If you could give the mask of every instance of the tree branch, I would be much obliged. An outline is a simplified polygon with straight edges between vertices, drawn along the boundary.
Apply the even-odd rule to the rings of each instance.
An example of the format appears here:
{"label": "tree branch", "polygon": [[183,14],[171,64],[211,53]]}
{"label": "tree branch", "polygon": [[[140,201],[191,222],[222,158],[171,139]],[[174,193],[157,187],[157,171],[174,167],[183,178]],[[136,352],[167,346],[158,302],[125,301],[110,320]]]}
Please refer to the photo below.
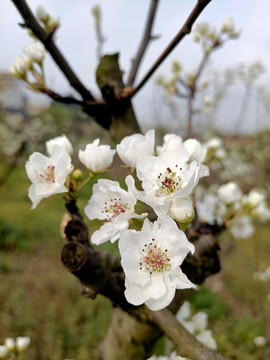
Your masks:
{"label": "tree branch", "polygon": [[153,322],[158,325],[161,330],[175,343],[177,350],[178,354],[185,356],[193,360],[230,360],[225,358],[220,354],[212,351],[208,349],[204,346],[192,335],[180,324],[172,313],[167,309],[163,309],[155,312],[151,312],[150,317]]}
{"label": "tree branch", "polygon": [[82,83],[72,69],[58,48],[52,40],[52,36],[41,27],[35,18],[33,14],[25,0],[11,0],[19,11],[25,22],[22,26],[29,28],[33,33],[44,45],[47,50],[51,55],[55,62],[59,68],[63,73],[70,84],[82,97],[84,100],[91,101],[95,101],[95,99],[91,93]]}
{"label": "tree branch", "polygon": [[171,42],[163,52],[152,66],[148,72],[138,85],[135,87],[131,93],[131,97],[135,95],[144,85],[160,65],[170,53],[187,34],[191,32],[192,27],[194,23],[198,17],[204,9],[212,0],[198,0],[195,6],[184,24],[180,30]]}
{"label": "tree branch", "polygon": [[152,0],[151,3],[150,9],[143,37],[137,54],[135,58],[132,62],[132,66],[127,82],[127,86],[132,86],[134,82],[136,75],[142,59],[149,42],[152,38],[151,33],[154,20],[155,16],[157,10],[158,0]]}

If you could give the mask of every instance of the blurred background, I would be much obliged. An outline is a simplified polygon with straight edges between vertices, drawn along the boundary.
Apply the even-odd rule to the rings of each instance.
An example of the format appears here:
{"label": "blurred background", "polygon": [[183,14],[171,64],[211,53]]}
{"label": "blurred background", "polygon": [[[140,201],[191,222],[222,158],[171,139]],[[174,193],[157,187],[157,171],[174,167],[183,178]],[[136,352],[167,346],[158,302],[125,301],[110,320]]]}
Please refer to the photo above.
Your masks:
{"label": "blurred background", "polygon": [[[9,71],[16,58],[32,40],[24,29],[17,25],[23,20],[10,0],[0,1],[0,276],[0,345],[6,337],[31,336],[28,359],[57,360],[68,358],[79,360],[97,360],[97,345],[105,335],[112,309],[108,300],[100,297],[93,301],[80,296],[80,284],[63,267],[60,260],[61,249],[64,243],[59,232],[64,209],[62,196],[45,199],[33,212],[27,194],[30,183],[25,173],[24,164],[30,154],[35,151],[45,152],[45,141],[65,133],[74,146],[75,164],[77,151],[99,136],[104,143],[110,143],[109,135],[76,106],[66,106],[52,102],[44,95],[30,91],[24,82],[13,77]],[[216,184],[235,180],[245,193],[256,187],[262,188],[269,200],[270,186],[270,56],[270,36],[268,30],[270,4],[269,0],[212,0],[200,17],[197,23],[206,23],[219,34],[225,18],[232,18],[239,36],[226,39],[223,44],[212,51],[196,84],[197,88],[193,101],[192,122],[192,135],[204,142],[218,135],[222,140],[227,155],[211,170]],[[232,242],[226,233],[222,240],[226,251],[223,261],[222,279],[210,280],[191,301],[194,311],[202,310],[208,314],[211,328],[222,353],[235,359],[264,360],[269,355],[270,307],[269,280],[260,284],[254,280],[254,273],[270,265],[270,224],[256,224],[256,233],[247,239]],[[102,32],[104,36],[103,54],[120,53],[120,65],[126,79],[141,38],[150,1],[116,0],[89,1],[81,0],[28,0],[33,12],[41,2],[50,14],[60,18],[60,26],[56,34],[56,42],[82,81],[96,96],[100,96],[95,80],[95,71],[98,63],[96,36],[92,8],[100,4]],[[187,101],[189,93],[187,85],[191,84],[205,55],[205,46],[192,35],[186,37],[161,66],[134,99],[135,110],[143,132],[155,127],[158,140],[169,131],[186,137],[189,112]],[[157,37],[148,47],[135,82],[139,81],[182,26],[195,3],[190,0],[160,1],[153,32]],[[76,95],[47,54],[44,64],[46,85],[62,95]],[[268,344],[262,348],[257,346],[253,340],[258,336],[266,337]],[[83,209],[90,196],[89,191],[84,191],[80,204]],[[162,353],[166,344],[163,338],[157,348],[157,353]],[[97,226],[91,223],[91,232]]]}

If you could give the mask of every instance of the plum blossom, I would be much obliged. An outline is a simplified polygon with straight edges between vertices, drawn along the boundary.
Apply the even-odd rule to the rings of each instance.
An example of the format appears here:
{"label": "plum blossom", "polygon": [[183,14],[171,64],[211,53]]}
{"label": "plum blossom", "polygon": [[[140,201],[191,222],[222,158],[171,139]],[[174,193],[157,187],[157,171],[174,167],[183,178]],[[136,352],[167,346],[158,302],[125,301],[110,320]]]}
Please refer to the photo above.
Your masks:
{"label": "plum blossom", "polygon": [[113,243],[118,239],[121,233],[129,227],[129,220],[132,218],[144,218],[147,214],[139,215],[135,213],[134,208],[137,200],[130,188],[134,180],[130,175],[126,179],[126,183],[128,187],[128,192],[122,189],[117,181],[113,181],[105,179],[100,179],[97,184],[94,185],[93,190],[93,194],[84,211],[88,218],[92,220],[94,219],[107,220],[100,228],[100,229],[94,232],[91,239],[92,243],[99,245],[109,240]]}
{"label": "plum blossom", "polygon": [[8,349],[6,345],[0,345],[0,358],[2,359],[6,358],[6,357],[8,354]]}
{"label": "plum blossom", "polygon": [[15,348],[15,340],[12,338],[6,338],[5,341],[5,345],[7,348],[9,353],[10,352],[14,352]]}
{"label": "plum blossom", "polygon": [[255,336],[253,343],[254,341],[255,346],[259,348],[265,347],[265,346],[267,343],[267,339],[265,337],[261,336],[257,336],[256,338]]}
{"label": "plum blossom", "polygon": [[80,160],[88,169],[94,173],[104,172],[112,163],[114,155],[116,151],[111,149],[109,145],[99,145],[100,140],[97,137],[91,144],[87,144],[85,150],[79,150],[79,154],[78,155]]}
{"label": "plum blossom", "polygon": [[154,130],[149,130],[145,135],[139,134],[134,134],[130,136],[125,137],[117,146],[117,152],[121,160],[128,166],[134,169],[138,160],[142,157],[146,155],[152,155],[154,151],[155,135]]}
{"label": "plum blossom", "polygon": [[149,205],[152,206],[157,215],[164,214],[168,214],[170,208],[172,204],[172,200],[176,198],[187,198],[193,191],[197,185],[200,178],[208,175],[208,169],[206,166],[195,161],[188,163],[189,157],[188,151],[183,146],[180,151],[165,151],[160,157],[150,156],[146,156],[138,161],[136,169],[138,178],[142,181],[142,187],[145,192],[137,192],[137,197]]}
{"label": "plum blossom", "polygon": [[140,305],[144,303],[153,311],[161,309],[167,306],[174,299],[175,289],[194,288],[195,286],[182,271],[180,266],[189,252],[194,253],[194,246],[187,239],[185,233],[179,230],[175,222],[170,217],[164,216],[160,216],[153,224],[146,218],[141,231],[127,230],[120,236],[119,244],[119,248],[121,256],[121,262],[125,275],[125,296],[128,302],[134,305]]}
{"label": "plum blossom", "polygon": [[72,155],[73,153],[73,148],[71,143],[68,138],[64,135],[53,138],[54,139],[47,140],[45,144],[47,152],[50,155],[52,155],[53,151],[53,147],[56,145],[58,145],[64,148],[69,155]]}
{"label": "plum blossom", "polygon": [[47,157],[40,153],[36,152],[31,155],[25,165],[27,175],[33,184],[30,186],[28,195],[33,204],[32,209],[36,207],[43,198],[46,198],[54,194],[66,192],[69,190],[64,186],[68,175],[72,172],[73,168],[70,157],[62,147],[56,145],[53,149],[52,157]]}

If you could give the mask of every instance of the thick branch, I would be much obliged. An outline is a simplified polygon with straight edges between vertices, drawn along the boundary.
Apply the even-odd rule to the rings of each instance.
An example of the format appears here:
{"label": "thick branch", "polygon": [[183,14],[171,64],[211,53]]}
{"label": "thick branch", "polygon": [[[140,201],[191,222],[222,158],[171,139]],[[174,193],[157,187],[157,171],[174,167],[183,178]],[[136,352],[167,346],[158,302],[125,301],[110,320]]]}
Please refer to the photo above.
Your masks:
{"label": "thick branch", "polygon": [[29,28],[34,34],[44,45],[48,51],[51,55],[55,62],[63,73],[70,84],[82,97],[85,100],[91,101],[95,101],[95,99],[89,90],[83,85],[70,66],[52,39],[51,34],[47,33],[39,24],[35,18],[33,14],[25,0],[11,0],[19,11],[25,22],[23,26]]}
{"label": "thick branch", "polygon": [[128,86],[132,86],[134,82],[136,75],[142,59],[149,42],[152,38],[151,33],[154,20],[155,16],[157,10],[158,0],[152,0],[151,3],[150,9],[143,37],[137,54],[135,58],[132,62],[132,67],[128,78],[127,85]]}
{"label": "thick branch", "polygon": [[194,23],[198,17],[204,9],[212,0],[198,0],[196,5],[192,11],[184,24],[180,30],[175,37],[168,46],[163,52],[152,66],[148,72],[145,76],[141,81],[134,89],[131,96],[135,95],[143,86],[149,79],[156,70],[165,59],[178,44],[187,34],[191,32],[192,27]]}
{"label": "thick branch", "polygon": [[193,360],[230,360],[225,358],[220,354],[212,351],[208,349],[204,346],[192,335],[186,330],[183,327],[177,320],[173,314],[167,309],[163,309],[163,310],[152,312],[150,316],[153,322],[157,324],[162,331],[175,343],[177,350],[178,354],[185,356]]}

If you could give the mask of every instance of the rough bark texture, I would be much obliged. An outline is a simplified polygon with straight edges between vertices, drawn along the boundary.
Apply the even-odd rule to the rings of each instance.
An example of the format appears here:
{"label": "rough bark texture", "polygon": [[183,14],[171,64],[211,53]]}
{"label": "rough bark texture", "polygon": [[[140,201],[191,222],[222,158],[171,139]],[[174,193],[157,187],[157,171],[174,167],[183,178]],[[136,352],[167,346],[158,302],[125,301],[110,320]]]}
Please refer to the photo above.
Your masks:
{"label": "rough bark texture", "polygon": [[163,333],[158,327],[153,324],[147,323],[140,321],[118,308],[114,310],[111,323],[106,337],[100,345],[100,352],[102,360],[118,360],[122,359],[135,360],[144,360],[152,355],[154,346],[157,340]]}
{"label": "rough bark texture", "polygon": [[122,80],[122,72],[119,67],[118,59],[119,55],[115,54],[113,55],[106,55],[102,57],[96,72],[96,80],[104,99],[108,105],[111,116],[112,122],[109,130],[111,135],[116,140],[114,141],[119,142],[126,136],[141,132],[134,111],[130,98],[123,96],[124,84]]}

